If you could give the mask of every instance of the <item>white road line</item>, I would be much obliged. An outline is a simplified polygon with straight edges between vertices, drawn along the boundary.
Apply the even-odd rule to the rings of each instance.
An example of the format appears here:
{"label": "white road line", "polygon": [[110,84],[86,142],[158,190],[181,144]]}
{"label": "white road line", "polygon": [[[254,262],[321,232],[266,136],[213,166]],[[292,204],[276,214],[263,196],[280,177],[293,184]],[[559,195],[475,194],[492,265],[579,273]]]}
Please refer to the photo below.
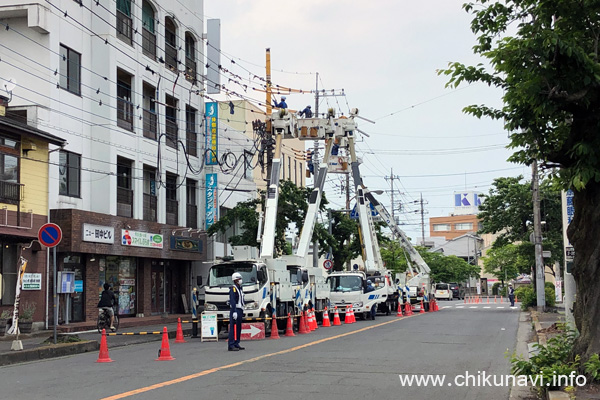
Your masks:
{"label": "white road line", "polygon": [[492,307],[489,306],[485,306],[482,308],[486,309],[490,309]]}
{"label": "white road line", "polygon": [[451,308],[454,306],[446,306],[442,307],[443,309],[447,308]]}
{"label": "white road line", "polygon": [[513,306],[509,308],[513,309],[517,309],[519,307]]}
{"label": "white road line", "polygon": [[468,308],[473,309],[479,308],[476,306],[471,306]]}
{"label": "white road line", "polygon": [[465,307],[463,306],[456,306],[457,309],[461,309]]}
{"label": "white road line", "polygon": [[503,309],[506,307],[502,306],[500,306],[495,308],[499,309]]}

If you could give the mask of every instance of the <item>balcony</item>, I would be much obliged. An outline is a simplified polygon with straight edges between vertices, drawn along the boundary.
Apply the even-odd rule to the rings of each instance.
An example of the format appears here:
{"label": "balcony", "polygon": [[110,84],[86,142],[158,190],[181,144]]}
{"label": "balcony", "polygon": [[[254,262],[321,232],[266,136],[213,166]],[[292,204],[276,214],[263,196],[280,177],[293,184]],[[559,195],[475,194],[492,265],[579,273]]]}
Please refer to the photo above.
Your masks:
{"label": "balcony", "polygon": [[122,128],[132,131],[133,129],[133,109],[134,107],[132,103],[121,98],[117,98],[117,125]]}
{"label": "balcony", "polygon": [[144,193],[143,198],[143,220],[151,222],[157,222],[157,197],[149,194]]}
{"label": "balcony", "polygon": [[116,16],[116,25],[117,37],[128,44],[132,46],[132,19],[117,9]]}
{"label": "balcony", "polygon": [[143,110],[143,133],[144,137],[151,139],[156,140],[157,134],[157,114],[153,111],[147,110]]}
{"label": "balcony", "polygon": [[133,218],[133,190],[121,187],[117,187],[117,215],[121,217]]}
{"label": "balcony", "polygon": [[155,61],[156,57],[156,35],[148,30],[144,28],[142,31],[142,46],[143,54]]}
{"label": "balcony", "polygon": [[197,156],[197,133],[192,131],[187,131],[186,134],[186,149],[188,154],[192,156]]}
{"label": "balcony", "polygon": [[193,204],[187,204],[186,207],[186,226],[195,229],[197,229],[197,205]]}
{"label": "balcony", "polygon": [[169,146],[173,148],[177,148],[178,132],[178,127],[175,121],[174,121],[168,117],[167,116],[166,123],[166,142],[167,146]]}
{"label": "balcony", "polygon": [[197,70],[196,69],[196,62],[192,59],[186,56],[185,67],[186,65],[186,71],[185,73],[186,79],[194,84],[196,83]]}
{"label": "balcony", "polygon": [[177,55],[177,48],[168,43],[165,43],[165,63],[166,67],[170,69],[172,71],[177,72],[178,69],[177,64],[178,66]]}
{"label": "balcony", "polygon": [[19,183],[4,181],[0,181],[0,203],[8,204],[17,205],[23,200],[24,185]]}
{"label": "balcony", "polygon": [[166,224],[171,225],[178,225],[178,200],[166,199]]}

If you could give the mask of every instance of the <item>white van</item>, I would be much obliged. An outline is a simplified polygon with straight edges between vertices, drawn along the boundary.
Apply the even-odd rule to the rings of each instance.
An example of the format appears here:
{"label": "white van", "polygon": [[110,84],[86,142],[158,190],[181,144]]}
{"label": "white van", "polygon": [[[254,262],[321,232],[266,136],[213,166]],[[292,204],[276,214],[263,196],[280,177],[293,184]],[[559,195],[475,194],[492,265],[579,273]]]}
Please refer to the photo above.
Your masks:
{"label": "white van", "polygon": [[453,296],[453,293],[451,289],[449,284],[445,283],[437,283],[435,286],[435,298],[437,299],[441,299],[452,300]]}

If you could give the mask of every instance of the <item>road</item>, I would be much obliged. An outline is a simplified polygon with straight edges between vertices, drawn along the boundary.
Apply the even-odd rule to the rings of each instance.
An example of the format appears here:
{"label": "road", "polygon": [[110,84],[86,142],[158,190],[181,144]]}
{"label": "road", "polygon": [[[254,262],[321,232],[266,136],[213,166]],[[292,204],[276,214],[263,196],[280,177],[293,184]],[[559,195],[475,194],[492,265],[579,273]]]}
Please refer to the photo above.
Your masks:
{"label": "road", "polygon": [[[311,334],[282,339],[244,342],[246,351],[226,352],[226,342],[204,342],[188,339],[188,343],[176,344],[171,341],[170,350],[176,361],[154,362],[161,342],[154,342],[110,349],[110,336],[108,340],[110,356],[115,363],[96,364],[97,352],[0,368],[0,383],[2,398],[11,399],[193,399],[299,399],[306,400],[326,398],[330,400],[377,398],[382,399],[508,399],[510,387],[459,387],[454,384],[455,376],[467,373],[476,376],[483,370],[488,374],[504,375],[509,373],[509,364],[504,352],[515,349],[519,312],[505,305],[473,305],[440,301],[441,312],[420,314],[409,317],[378,316],[375,321],[362,321],[349,325],[319,329]],[[448,374],[444,386],[411,387],[401,386],[399,374]]]}

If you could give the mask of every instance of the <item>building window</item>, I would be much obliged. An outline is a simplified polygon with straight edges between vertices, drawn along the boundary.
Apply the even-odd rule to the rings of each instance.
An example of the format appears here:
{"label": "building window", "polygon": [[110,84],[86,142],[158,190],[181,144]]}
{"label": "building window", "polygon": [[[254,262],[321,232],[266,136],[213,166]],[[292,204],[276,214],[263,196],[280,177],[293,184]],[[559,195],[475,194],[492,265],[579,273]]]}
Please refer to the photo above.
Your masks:
{"label": "building window", "polygon": [[132,46],[132,31],[131,4],[132,4],[131,0],[117,0],[116,3],[117,12],[116,13],[116,25],[117,37],[121,40]]}
{"label": "building window", "polygon": [[193,156],[197,156],[197,135],[196,126],[197,114],[197,110],[189,106],[186,106],[186,149],[188,154]]}
{"label": "building window", "polygon": [[297,178],[297,170],[298,172],[297,165],[297,160],[294,160],[294,182],[297,186],[298,185]]}
{"label": "building window", "polygon": [[166,95],[166,105],[165,109],[166,127],[166,144],[173,148],[177,148],[178,133],[177,118],[177,111],[178,100],[171,96]]}
{"label": "building window", "polygon": [[81,164],[81,156],[72,152],[60,151],[59,156],[59,194],[72,197],[80,197],[80,186]]}
{"label": "building window", "polygon": [[143,54],[154,60],[156,59],[156,45],[155,22],[155,13],[154,9],[150,3],[146,1],[143,1],[142,6],[142,22],[143,26],[142,33],[142,48]]}
{"label": "building window", "polygon": [[186,226],[197,230],[197,182],[192,179],[187,179],[186,182]]}
{"label": "building window", "polygon": [[244,149],[244,178],[251,180],[253,179],[253,168],[252,163],[254,154],[248,150]]}
{"label": "building window", "polygon": [[132,131],[133,129],[133,103],[131,102],[132,90],[132,75],[131,75],[119,69],[117,71],[117,125],[122,128]]}
{"label": "building window", "polygon": [[132,179],[132,161],[118,156],[117,161],[117,215],[122,217],[133,218],[133,200],[134,202]]}
{"label": "building window", "polygon": [[81,93],[80,87],[81,67],[81,55],[69,48],[61,44],[60,47],[60,87],[68,91],[77,95]]}
{"label": "building window", "polygon": [[157,134],[157,125],[156,100],[155,102],[156,89],[152,86],[144,82],[143,87],[143,133],[144,137],[151,139],[156,140]]}
{"label": "building window", "polygon": [[174,22],[171,18],[167,17],[165,20],[165,65],[173,71],[178,71],[177,52],[177,36],[176,27]]}
{"label": "building window", "polygon": [[186,32],[185,37],[185,49],[186,59],[185,63],[186,69],[186,74],[185,72],[186,79],[194,84],[196,83],[196,42],[193,36],[188,32]]}
{"label": "building window", "polygon": [[451,230],[450,224],[433,224],[433,231],[450,231],[450,228]]}
{"label": "building window", "polygon": [[468,231],[469,231],[473,229],[473,223],[456,223],[454,226],[455,230]]}
{"label": "building window", "polygon": [[6,136],[0,136],[0,202],[8,204],[18,204],[21,199],[21,185],[19,183],[19,160],[20,142],[16,139]]}
{"label": "building window", "polygon": [[291,156],[288,156],[288,180],[292,181],[291,176],[292,176],[291,173]]}
{"label": "building window", "polygon": [[18,262],[17,255],[17,246],[12,244],[4,243],[0,243],[0,305],[14,305],[17,277],[17,267]]}
{"label": "building window", "polygon": [[144,186],[143,201],[143,219],[147,221],[153,222],[157,222],[157,207],[156,184],[156,170],[153,168],[148,166],[144,166],[143,173]]}
{"label": "building window", "polygon": [[177,181],[177,175],[167,172],[166,175],[166,224],[173,225],[178,225],[178,211],[177,188],[178,188]]}

